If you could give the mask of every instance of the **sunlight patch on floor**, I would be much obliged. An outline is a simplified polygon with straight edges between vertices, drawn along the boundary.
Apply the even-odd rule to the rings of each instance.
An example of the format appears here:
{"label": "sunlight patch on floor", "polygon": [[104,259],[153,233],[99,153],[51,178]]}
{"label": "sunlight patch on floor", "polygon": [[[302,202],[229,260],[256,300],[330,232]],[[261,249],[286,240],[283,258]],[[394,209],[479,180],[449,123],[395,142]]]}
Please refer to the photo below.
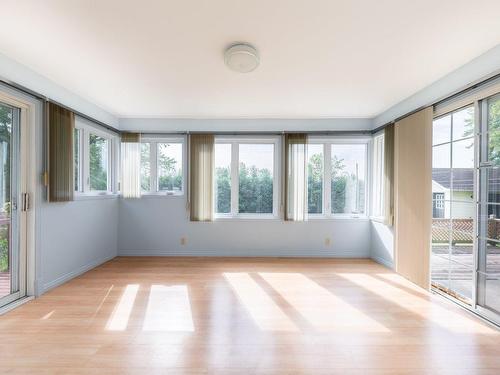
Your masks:
{"label": "sunlight patch on floor", "polygon": [[139,284],[128,284],[120,299],[107,323],[106,328],[107,330],[116,331],[122,331],[126,329],[139,288]]}
{"label": "sunlight patch on floor", "polygon": [[267,331],[297,331],[298,329],[290,319],[279,307],[265,291],[258,285],[256,281],[251,278],[248,273],[224,273],[223,275],[237,295],[240,301],[249,313],[254,321],[260,329]]}
{"label": "sunlight patch on floor", "polygon": [[387,328],[348,303],[333,294],[327,289],[318,284],[302,274],[298,273],[259,273],[260,276],[268,283],[315,328],[321,331],[345,331],[368,332],[390,332]]}
{"label": "sunlight patch on floor", "polygon": [[152,285],[150,291],[145,318],[143,324],[143,331],[172,331],[191,332],[195,331],[192,315],[188,289],[186,285],[176,285],[172,286],[156,285]]}

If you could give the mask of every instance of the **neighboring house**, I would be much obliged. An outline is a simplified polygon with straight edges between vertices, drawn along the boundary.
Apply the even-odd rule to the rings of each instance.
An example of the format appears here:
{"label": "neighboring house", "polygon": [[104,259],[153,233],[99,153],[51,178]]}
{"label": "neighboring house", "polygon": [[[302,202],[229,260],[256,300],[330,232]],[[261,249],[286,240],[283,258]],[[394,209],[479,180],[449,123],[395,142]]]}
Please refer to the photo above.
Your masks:
{"label": "neighboring house", "polygon": [[[474,170],[469,168],[456,168],[452,169],[446,168],[434,168],[432,172],[433,215],[434,218],[473,218],[475,214],[475,207],[473,194],[474,184]],[[452,188],[452,177],[453,179],[453,191]],[[454,201],[451,206],[450,201]]]}

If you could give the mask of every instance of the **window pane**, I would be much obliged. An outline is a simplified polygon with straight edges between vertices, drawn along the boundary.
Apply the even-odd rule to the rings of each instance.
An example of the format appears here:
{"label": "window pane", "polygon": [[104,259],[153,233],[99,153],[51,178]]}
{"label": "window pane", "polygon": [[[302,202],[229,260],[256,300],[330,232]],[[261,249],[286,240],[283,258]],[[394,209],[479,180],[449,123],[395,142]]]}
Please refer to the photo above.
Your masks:
{"label": "window pane", "polygon": [[239,213],[273,213],[273,177],[274,155],[274,144],[239,144]]}
{"label": "window pane", "polygon": [[433,145],[445,143],[451,141],[451,115],[447,115],[437,119],[433,121]]}
{"label": "window pane", "polygon": [[78,192],[82,191],[81,190],[81,163],[80,140],[81,130],[79,129],[74,129],[74,145],[73,143],[74,149],[74,190]]}
{"label": "window pane", "polygon": [[215,206],[215,213],[231,213],[231,144],[216,144],[215,147],[215,199],[216,199]]}
{"label": "window pane", "polygon": [[108,140],[94,134],[89,134],[89,146],[90,190],[99,191],[107,191],[108,189],[108,148],[109,147]]}
{"label": "window pane", "polygon": [[158,191],[182,192],[182,143],[157,143],[158,163]]}
{"label": "window pane", "polygon": [[488,138],[488,161],[496,166],[500,166],[500,96],[488,99],[487,105],[488,115],[487,114]]}
{"label": "window pane", "polygon": [[151,143],[142,143],[141,146],[141,191],[151,191],[151,159],[150,161],[151,153]]}
{"label": "window pane", "polygon": [[474,134],[474,106],[468,107],[453,113],[453,140],[456,140],[473,136]]}
{"label": "window pane", "polygon": [[366,145],[362,144],[347,144],[345,145],[332,145],[331,176],[332,174],[331,189],[332,213],[339,214],[343,213],[354,214],[365,213],[365,183]]}
{"label": "window pane", "polygon": [[307,147],[308,173],[308,214],[321,214],[323,211],[322,207],[323,205],[323,186],[324,164],[323,144],[309,144]]}

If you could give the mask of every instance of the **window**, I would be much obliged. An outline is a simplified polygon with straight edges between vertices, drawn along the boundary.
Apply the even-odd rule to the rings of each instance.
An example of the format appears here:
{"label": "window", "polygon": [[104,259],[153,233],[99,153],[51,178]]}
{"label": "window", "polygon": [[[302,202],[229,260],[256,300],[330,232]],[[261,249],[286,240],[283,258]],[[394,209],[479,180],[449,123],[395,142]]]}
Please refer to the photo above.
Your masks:
{"label": "window", "polygon": [[223,137],[216,139],[215,152],[215,211],[216,217],[231,217],[238,216],[242,217],[265,216],[273,217],[278,215],[278,179],[276,165],[278,165],[277,158],[279,153],[277,148],[278,142],[278,137],[265,137],[254,139],[241,138],[241,139]]}
{"label": "window", "polygon": [[324,177],[324,157],[323,144],[307,144],[307,170],[308,192],[308,214],[323,214],[323,195],[324,189],[323,185]]}
{"label": "window", "polygon": [[181,137],[177,138],[143,138],[141,146],[141,189],[144,194],[184,195],[184,170],[183,165],[184,155],[184,138]]}
{"label": "window", "polygon": [[332,155],[331,164],[332,175],[331,182],[331,212],[334,214],[363,214],[365,211],[364,203],[365,205],[366,144],[349,145],[345,144],[333,144],[331,154]]}
{"label": "window", "polygon": [[81,153],[81,136],[82,130],[74,128],[74,138],[73,142],[74,150],[74,188],[76,192],[81,192],[83,188],[81,179],[82,177],[81,168],[82,170]]}
{"label": "window", "polygon": [[108,170],[110,166],[109,163],[109,140],[105,138],[92,133],[89,133],[89,167],[90,189],[92,191],[108,191],[109,180],[108,179],[109,175]]}
{"label": "window", "polygon": [[373,178],[372,179],[372,217],[384,217],[384,133],[377,135],[373,138],[373,148],[372,171]]}
{"label": "window", "polygon": [[367,146],[369,139],[362,138],[353,140],[344,139],[332,140],[319,137],[310,137],[307,149],[308,158],[307,162],[308,184],[308,212],[310,218],[314,218],[364,215],[366,211],[367,167]]}
{"label": "window", "polygon": [[74,178],[75,192],[80,195],[99,195],[117,192],[117,178],[115,165],[118,159],[118,138],[115,134],[102,129],[87,121],[77,117],[75,122],[74,143]]}

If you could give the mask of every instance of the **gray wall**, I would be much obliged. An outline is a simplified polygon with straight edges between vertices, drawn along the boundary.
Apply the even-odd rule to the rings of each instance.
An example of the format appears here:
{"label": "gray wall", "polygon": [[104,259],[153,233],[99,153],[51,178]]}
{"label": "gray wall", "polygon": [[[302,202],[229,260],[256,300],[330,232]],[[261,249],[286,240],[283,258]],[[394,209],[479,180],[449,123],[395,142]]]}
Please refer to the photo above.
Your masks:
{"label": "gray wall", "polygon": [[[117,250],[118,198],[80,200],[67,203],[47,203],[41,179],[37,177],[38,184],[36,192],[29,192],[36,195],[38,204],[35,208],[36,225],[35,294],[40,294],[116,256]],[[108,124],[117,126],[118,119],[89,102],[77,96],[24,66],[0,54],[0,69],[2,78],[16,83],[38,92]],[[37,105],[37,114],[35,128],[37,164],[36,169],[36,176],[41,176],[44,169],[42,115],[41,102],[6,86],[0,85],[4,91]]]}
{"label": "gray wall", "polygon": [[370,252],[370,257],[374,260],[390,268],[394,268],[394,248],[393,243],[394,239],[393,228],[389,227],[382,223],[377,221],[371,221],[370,226],[371,231]]}
{"label": "gray wall", "polygon": [[94,198],[65,203],[42,203],[40,218],[41,232],[40,240],[41,268],[41,293],[65,282],[74,277],[93,268],[117,255],[118,210],[119,198]]}
{"label": "gray wall", "polygon": [[[188,220],[185,199],[177,197],[147,197],[140,199],[120,199],[118,234],[118,255],[162,255],[211,256],[254,256],[327,257],[368,257],[370,253],[370,222],[365,219],[312,220],[307,222],[286,222],[279,220],[223,220],[210,223],[193,223]],[[181,245],[181,237],[186,237],[186,245]],[[330,238],[331,244],[325,245],[325,238]]]}

